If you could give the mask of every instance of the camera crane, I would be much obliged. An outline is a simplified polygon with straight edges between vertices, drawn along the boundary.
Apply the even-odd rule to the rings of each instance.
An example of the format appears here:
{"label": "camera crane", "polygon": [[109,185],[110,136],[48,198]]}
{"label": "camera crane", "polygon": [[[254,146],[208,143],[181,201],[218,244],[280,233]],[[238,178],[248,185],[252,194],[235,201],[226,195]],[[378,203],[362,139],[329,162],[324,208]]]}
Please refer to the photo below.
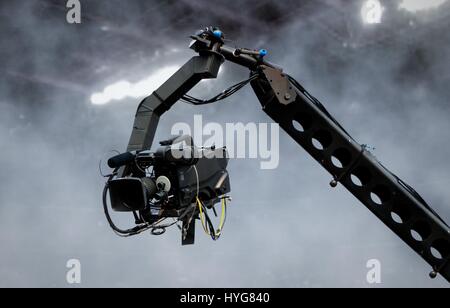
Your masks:
{"label": "camera crane", "polygon": [[[340,183],[432,267],[431,279],[440,274],[450,283],[450,228],[415,190],[381,164],[371,153],[366,145],[362,145],[355,141],[317,99],[308,92],[303,86],[277,66],[266,61],[267,50],[254,50],[242,48],[233,48],[225,45],[223,33],[217,28],[209,27],[191,36],[192,42],[190,46],[198,55],[192,58],[158,89],[142,101],[138,107],[127,151],[110,159],[107,164],[115,170],[108,178],[103,195],[105,213],[112,228],[121,236],[130,236],[149,230],[156,235],[163,234],[166,228],[176,224],[182,231],[182,245],[194,243],[195,220],[200,218],[205,231],[216,241],[219,237],[225,222],[227,195],[230,191],[229,177],[226,168],[228,160],[225,148],[197,148],[188,135],[161,142],[161,147],[155,154],[150,151],[160,117],[180,100],[195,105],[210,104],[227,98],[249,83],[252,87],[265,112],[276,122],[323,167],[331,174],[331,187],[336,187]],[[226,60],[250,69],[250,77],[208,100],[200,100],[186,94],[203,79],[216,78],[220,67]],[[112,209],[121,212],[133,212],[137,227],[122,231],[114,225],[108,212],[107,197],[109,191]],[[215,230],[207,213],[208,208],[215,210],[214,205],[222,201],[222,212],[219,228]],[[161,224],[167,218],[175,219],[171,224]]]}

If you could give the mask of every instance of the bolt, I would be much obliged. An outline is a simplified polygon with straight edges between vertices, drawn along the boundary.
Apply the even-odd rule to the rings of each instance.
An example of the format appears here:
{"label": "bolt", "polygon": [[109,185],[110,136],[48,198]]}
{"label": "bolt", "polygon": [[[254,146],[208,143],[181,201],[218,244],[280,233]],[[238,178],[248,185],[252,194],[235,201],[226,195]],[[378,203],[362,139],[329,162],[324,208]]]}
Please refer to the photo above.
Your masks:
{"label": "bolt", "polygon": [[431,279],[435,279],[437,276],[437,272],[436,271],[432,271],[429,275]]}
{"label": "bolt", "polygon": [[333,179],[335,180],[333,180],[330,182],[330,186],[333,188],[337,187],[338,183],[337,180]]}

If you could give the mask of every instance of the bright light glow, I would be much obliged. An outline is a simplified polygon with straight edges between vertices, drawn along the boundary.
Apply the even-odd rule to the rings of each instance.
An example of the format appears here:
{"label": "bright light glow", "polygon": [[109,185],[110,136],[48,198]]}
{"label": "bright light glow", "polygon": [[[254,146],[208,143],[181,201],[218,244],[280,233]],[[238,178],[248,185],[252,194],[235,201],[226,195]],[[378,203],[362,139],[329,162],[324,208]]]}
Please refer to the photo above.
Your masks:
{"label": "bright light glow", "polygon": [[97,105],[104,105],[114,101],[119,101],[129,97],[137,99],[138,98],[142,98],[150,94],[160,86],[176,72],[180,68],[176,66],[169,66],[156,71],[156,72],[147,78],[134,84],[124,80],[117,82],[106,87],[102,92],[94,93],[90,99],[92,104]]}
{"label": "bright light glow", "polygon": [[381,23],[382,17],[384,12],[384,8],[381,4],[379,0],[369,0],[364,3],[361,11],[362,17],[364,22],[368,24],[377,24]]}
{"label": "bright light glow", "polygon": [[448,1],[446,0],[402,0],[402,1],[399,6],[400,9],[404,9],[411,12],[415,13],[419,11],[424,10],[436,8]]}

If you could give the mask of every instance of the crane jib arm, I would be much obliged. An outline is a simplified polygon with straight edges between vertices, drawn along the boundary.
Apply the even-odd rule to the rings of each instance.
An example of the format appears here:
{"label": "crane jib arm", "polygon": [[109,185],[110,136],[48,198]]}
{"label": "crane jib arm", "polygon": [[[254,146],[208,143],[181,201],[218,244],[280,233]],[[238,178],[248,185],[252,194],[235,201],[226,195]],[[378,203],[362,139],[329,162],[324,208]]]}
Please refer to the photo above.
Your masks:
{"label": "crane jib arm", "polygon": [[[188,62],[154,93],[142,102],[138,108],[131,137],[127,151],[140,151],[150,149],[160,116],[181,99],[201,80],[207,78],[216,78],[221,64],[226,60],[248,68],[252,77],[249,81],[264,111],[290,136],[300,145],[321,165],[331,174],[330,186],[335,187],[340,183],[430,265],[432,269],[430,276],[434,278],[439,273],[450,283],[450,228],[427,204],[416,191],[387,169],[372,155],[367,146],[357,143],[329,113],[321,103],[309,93],[296,81],[275,65],[264,61],[265,50],[253,51],[225,46],[221,36],[208,30],[200,35],[192,36],[193,40],[191,47],[200,54]],[[130,171],[123,167],[120,172],[125,177]]]}

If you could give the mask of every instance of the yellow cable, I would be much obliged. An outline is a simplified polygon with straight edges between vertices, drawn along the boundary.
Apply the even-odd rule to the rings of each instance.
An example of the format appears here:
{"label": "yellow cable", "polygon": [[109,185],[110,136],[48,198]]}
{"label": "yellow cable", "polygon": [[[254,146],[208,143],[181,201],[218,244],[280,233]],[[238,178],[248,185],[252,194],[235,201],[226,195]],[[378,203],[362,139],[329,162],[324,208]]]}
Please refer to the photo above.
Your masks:
{"label": "yellow cable", "polygon": [[215,236],[218,237],[220,236],[223,228],[224,227],[226,210],[226,203],[225,198],[222,198],[222,211],[220,220],[219,227],[216,232]]}
{"label": "yellow cable", "polygon": [[[222,230],[224,226],[226,213],[226,203],[225,198],[222,198],[222,207],[221,216],[220,220],[219,227],[215,232],[214,236],[217,240],[220,237]],[[199,198],[197,196],[197,204],[199,208],[200,215],[199,215],[201,220],[202,226],[204,230],[207,235],[211,235],[211,234],[207,227],[206,228],[205,216],[203,212],[203,205]]]}
{"label": "yellow cable", "polygon": [[199,208],[200,214],[200,216],[199,214],[201,220],[202,226],[204,230],[207,235],[210,235],[210,233],[206,226],[205,220],[203,212],[203,205],[198,197],[197,198],[197,204]]}

